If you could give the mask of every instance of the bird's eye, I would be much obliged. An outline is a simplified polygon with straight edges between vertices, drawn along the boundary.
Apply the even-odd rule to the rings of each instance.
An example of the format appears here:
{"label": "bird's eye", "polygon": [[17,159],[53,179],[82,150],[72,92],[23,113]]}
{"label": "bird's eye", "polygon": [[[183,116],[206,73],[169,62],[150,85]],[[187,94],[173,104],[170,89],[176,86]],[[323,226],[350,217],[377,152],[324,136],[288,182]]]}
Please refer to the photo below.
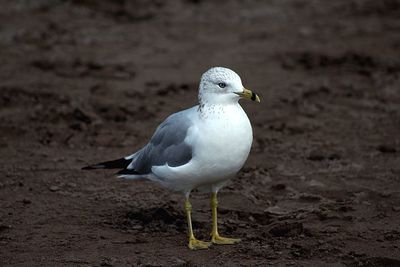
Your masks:
{"label": "bird's eye", "polygon": [[221,88],[225,88],[226,87],[226,83],[225,83],[221,82],[223,83],[218,83],[218,86]]}

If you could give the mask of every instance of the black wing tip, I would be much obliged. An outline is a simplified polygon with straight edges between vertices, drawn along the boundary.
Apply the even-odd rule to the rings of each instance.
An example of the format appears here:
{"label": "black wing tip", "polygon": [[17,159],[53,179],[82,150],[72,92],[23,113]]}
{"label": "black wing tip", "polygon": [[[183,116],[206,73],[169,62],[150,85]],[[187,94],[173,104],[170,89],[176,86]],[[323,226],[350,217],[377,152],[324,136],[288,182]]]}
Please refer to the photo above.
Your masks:
{"label": "black wing tip", "polygon": [[140,175],[142,174],[133,169],[123,169],[116,173],[118,175]]}
{"label": "black wing tip", "polygon": [[96,164],[83,167],[82,170],[104,169],[123,169],[127,167],[132,161],[132,159],[130,159],[120,158],[120,159],[109,161],[104,162]]}
{"label": "black wing tip", "polygon": [[81,168],[81,170],[88,170],[101,169],[105,167],[102,165],[89,165],[91,166],[86,166]]}

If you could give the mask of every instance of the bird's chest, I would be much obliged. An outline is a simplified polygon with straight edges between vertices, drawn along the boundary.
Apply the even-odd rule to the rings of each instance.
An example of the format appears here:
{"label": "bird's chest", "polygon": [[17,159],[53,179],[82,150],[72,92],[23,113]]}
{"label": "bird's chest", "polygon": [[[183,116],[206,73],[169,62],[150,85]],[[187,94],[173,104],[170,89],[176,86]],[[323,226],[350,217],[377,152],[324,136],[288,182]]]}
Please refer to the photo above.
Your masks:
{"label": "bird's chest", "polygon": [[211,118],[207,118],[201,125],[201,131],[203,134],[199,135],[197,142],[201,145],[198,147],[207,147],[207,149],[202,151],[194,151],[203,162],[207,162],[207,168],[212,169],[213,172],[237,172],[243,165],[248,156],[251,146],[253,137],[252,134],[252,129],[248,118],[241,108],[234,112],[226,113],[221,116],[216,116]]}

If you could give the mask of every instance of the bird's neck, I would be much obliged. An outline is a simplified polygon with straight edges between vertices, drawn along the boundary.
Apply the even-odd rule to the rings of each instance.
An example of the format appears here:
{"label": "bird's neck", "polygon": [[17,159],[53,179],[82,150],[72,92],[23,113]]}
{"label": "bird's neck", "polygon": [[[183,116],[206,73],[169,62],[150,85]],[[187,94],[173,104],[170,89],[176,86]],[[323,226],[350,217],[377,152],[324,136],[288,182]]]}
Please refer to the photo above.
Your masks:
{"label": "bird's neck", "polygon": [[226,117],[226,114],[234,114],[238,109],[242,109],[241,108],[238,102],[238,101],[233,101],[235,102],[231,102],[220,104],[222,103],[216,103],[200,102],[198,106],[198,110],[199,116],[203,119],[215,119],[222,118]]}

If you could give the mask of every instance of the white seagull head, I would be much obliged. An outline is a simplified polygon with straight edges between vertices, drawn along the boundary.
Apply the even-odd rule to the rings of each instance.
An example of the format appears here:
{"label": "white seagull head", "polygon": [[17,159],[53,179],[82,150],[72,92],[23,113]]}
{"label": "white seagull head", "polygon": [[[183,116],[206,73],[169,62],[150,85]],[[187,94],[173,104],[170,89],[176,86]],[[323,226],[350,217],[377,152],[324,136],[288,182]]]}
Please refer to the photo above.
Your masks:
{"label": "white seagull head", "polygon": [[213,67],[205,72],[202,76],[200,81],[199,90],[199,102],[202,104],[225,104],[238,102],[241,97],[250,99],[254,101],[260,102],[259,97],[254,93],[249,90],[244,88],[241,79],[237,73],[230,69],[222,67]]}

